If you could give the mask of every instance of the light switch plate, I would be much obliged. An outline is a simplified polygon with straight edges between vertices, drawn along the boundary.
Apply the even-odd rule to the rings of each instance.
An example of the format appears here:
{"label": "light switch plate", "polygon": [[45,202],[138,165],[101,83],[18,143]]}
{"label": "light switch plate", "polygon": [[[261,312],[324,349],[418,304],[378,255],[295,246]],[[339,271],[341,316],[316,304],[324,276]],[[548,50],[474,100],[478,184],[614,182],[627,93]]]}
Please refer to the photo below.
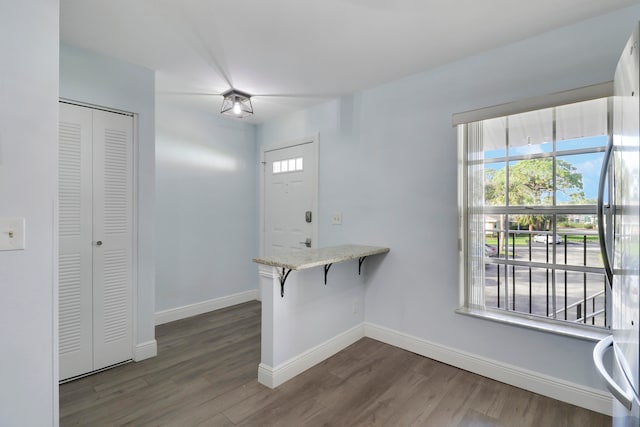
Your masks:
{"label": "light switch plate", "polygon": [[25,246],[25,218],[0,218],[0,251],[9,250],[24,250]]}
{"label": "light switch plate", "polygon": [[342,214],[340,213],[334,213],[332,216],[332,225],[341,225],[342,223]]}

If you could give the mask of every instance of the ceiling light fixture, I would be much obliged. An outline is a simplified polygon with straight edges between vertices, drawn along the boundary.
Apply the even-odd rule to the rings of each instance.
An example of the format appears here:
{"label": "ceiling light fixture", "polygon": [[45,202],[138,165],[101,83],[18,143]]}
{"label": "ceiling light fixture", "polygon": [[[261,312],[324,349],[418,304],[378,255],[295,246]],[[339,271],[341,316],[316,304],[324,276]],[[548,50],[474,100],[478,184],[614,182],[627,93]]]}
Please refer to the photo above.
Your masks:
{"label": "ceiling light fixture", "polygon": [[228,116],[239,118],[243,118],[253,114],[253,110],[251,100],[251,96],[243,92],[233,89],[231,89],[222,94],[223,98],[221,113]]}

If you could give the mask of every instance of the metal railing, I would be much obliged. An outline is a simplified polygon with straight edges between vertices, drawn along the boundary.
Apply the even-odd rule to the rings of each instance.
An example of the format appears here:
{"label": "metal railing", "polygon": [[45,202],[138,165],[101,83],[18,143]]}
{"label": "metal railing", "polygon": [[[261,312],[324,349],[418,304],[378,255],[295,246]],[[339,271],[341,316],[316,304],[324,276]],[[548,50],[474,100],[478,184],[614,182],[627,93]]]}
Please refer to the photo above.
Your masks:
{"label": "metal railing", "polygon": [[555,237],[551,232],[545,231],[513,230],[495,230],[486,230],[497,238],[496,253],[485,257],[485,303],[489,307],[529,314],[565,321],[604,327],[608,326],[606,280],[598,243],[597,231],[558,231]]}
{"label": "metal railing", "polygon": [[[576,307],[576,317],[575,322],[580,323],[588,323],[587,320],[591,319],[593,326],[595,324],[596,317],[601,315],[606,316],[606,308],[596,309],[596,299],[601,296],[606,299],[605,290],[602,290],[580,301],[575,302],[566,307],[563,307],[556,311],[556,317],[563,312],[567,312]],[[587,301],[591,301],[591,314],[586,314]],[[583,315],[583,306],[586,307],[584,311],[586,315]]]}

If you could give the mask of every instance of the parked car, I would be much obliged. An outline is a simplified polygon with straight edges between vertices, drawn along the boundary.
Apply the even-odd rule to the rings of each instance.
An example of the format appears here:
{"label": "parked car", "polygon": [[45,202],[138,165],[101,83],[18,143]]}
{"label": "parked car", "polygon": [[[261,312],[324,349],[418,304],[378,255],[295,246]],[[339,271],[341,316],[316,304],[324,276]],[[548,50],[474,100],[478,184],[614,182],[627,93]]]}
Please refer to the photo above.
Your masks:
{"label": "parked car", "polygon": [[533,242],[552,244],[552,243],[559,244],[563,243],[562,237],[556,234],[557,235],[545,234],[539,234],[535,236],[534,235]]}
{"label": "parked car", "polygon": [[487,244],[485,244],[485,250],[484,248],[485,254],[485,256],[493,257],[497,256],[498,252],[498,248],[495,246]]}

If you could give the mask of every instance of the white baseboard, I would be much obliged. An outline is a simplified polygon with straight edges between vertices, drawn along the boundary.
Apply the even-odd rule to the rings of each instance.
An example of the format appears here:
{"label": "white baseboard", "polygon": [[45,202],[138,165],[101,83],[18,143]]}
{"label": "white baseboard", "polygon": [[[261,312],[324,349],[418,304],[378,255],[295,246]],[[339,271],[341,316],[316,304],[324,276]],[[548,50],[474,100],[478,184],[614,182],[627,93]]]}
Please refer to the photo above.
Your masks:
{"label": "white baseboard", "polygon": [[157,356],[157,342],[156,339],[142,343],[136,345],[134,349],[134,353],[133,360],[137,362],[150,358]]}
{"label": "white baseboard", "polygon": [[270,388],[274,388],[280,385],[299,374],[332,356],[360,339],[364,337],[364,324],[360,324],[306,351],[274,368],[261,363],[258,369],[258,382]]}
{"label": "white baseboard", "polygon": [[189,305],[161,311],[155,313],[155,324],[158,325],[186,318],[212,311],[254,300],[259,299],[260,295],[259,290],[256,289],[205,301]]}
{"label": "white baseboard", "polygon": [[365,336],[477,374],[511,385],[600,413],[611,415],[612,409],[612,396],[607,392],[573,383],[504,363],[430,342],[423,339],[369,323],[364,323],[364,330]]}

